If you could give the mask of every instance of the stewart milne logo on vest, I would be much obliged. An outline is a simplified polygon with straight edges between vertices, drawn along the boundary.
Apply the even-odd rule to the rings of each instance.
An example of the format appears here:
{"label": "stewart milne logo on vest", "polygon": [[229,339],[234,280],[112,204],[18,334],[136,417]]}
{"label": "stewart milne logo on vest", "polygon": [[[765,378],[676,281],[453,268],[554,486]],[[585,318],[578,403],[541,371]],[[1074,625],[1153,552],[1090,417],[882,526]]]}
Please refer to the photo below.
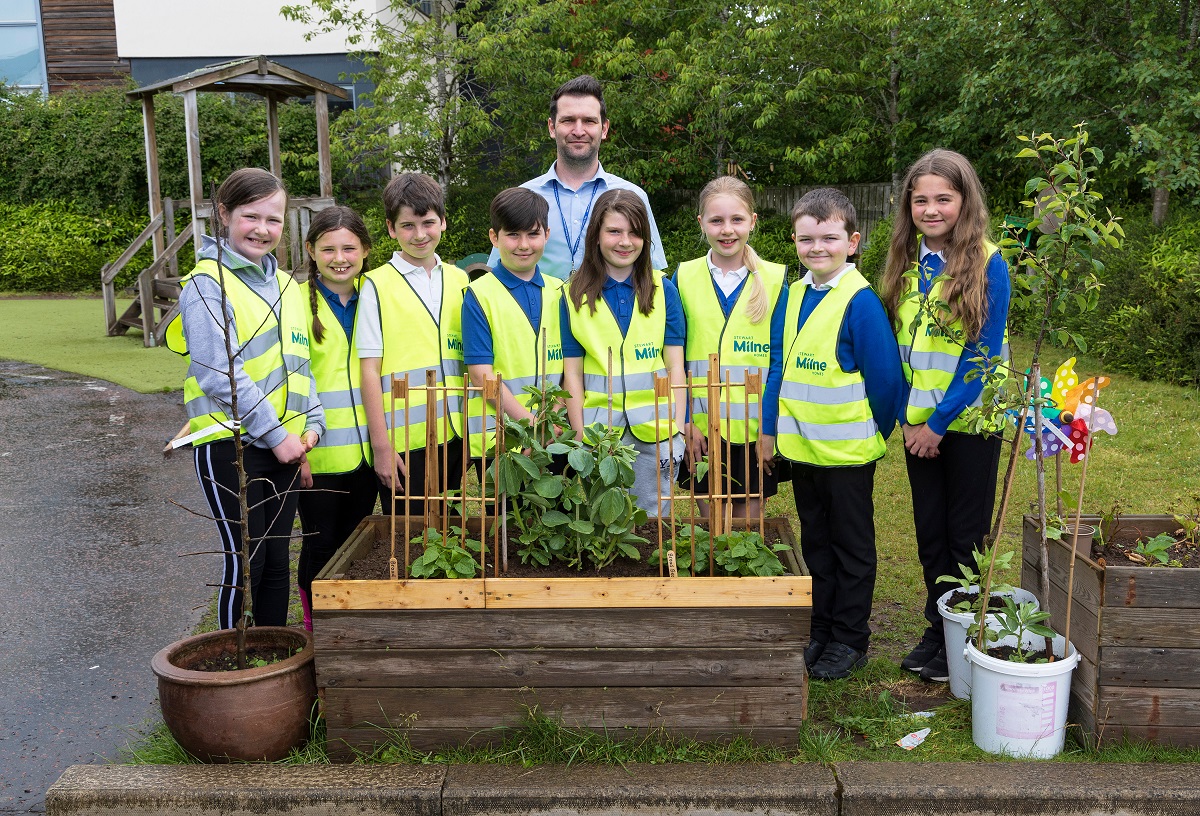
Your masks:
{"label": "stewart milne logo on vest", "polygon": [[659,355],[659,347],[653,342],[641,343],[635,346],[635,360],[655,360]]}
{"label": "stewart milne logo on vest", "polygon": [[552,346],[547,345],[547,361],[563,361],[563,354],[561,344],[557,344]]}
{"label": "stewart milne logo on vest", "polygon": [[457,336],[448,336],[446,339],[447,351],[462,353],[463,351],[463,346],[461,337]]}
{"label": "stewart milne logo on vest", "polygon": [[799,352],[795,360],[795,368],[820,374],[824,374],[827,367],[827,363],[823,361],[818,361],[813,354],[806,352]]}
{"label": "stewart milne logo on vest", "polygon": [[292,343],[309,347],[309,340],[305,331],[298,329],[292,329],[291,331]]}
{"label": "stewart milne logo on vest", "polygon": [[733,338],[733,352],[769,356],[770,352],[770,343],[759,342],[753,335],[738,335]]}

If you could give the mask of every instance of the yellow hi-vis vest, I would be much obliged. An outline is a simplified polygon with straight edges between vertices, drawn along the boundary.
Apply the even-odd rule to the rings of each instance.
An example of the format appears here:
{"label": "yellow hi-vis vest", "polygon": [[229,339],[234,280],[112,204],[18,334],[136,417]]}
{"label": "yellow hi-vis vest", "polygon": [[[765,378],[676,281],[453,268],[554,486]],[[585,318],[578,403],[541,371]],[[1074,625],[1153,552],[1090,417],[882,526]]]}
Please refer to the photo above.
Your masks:
{"label": "yellow hi-vis vest", "polygon": [[317,284],[311,280],[302,285],[303,300],[311,307],[307,310],[310,342],[311,373],[317,384],[319,398],[324,410],[326,428],[317,445],[306,455],[313,474],[340,474],[354,471],[364,462],[373,462],[365,412],[360,391],[361,369],[353,338],[347,336],[339,320],[320,291],[316,292],[317,314],[324,329],[322,342],[318,343],[312,330],[313,320],[310,290]]}
{"label": "yellow hi-vis vest", "polygon": [[[765,382],[770,363],[770,338],[771,316],[784,288],[786,269],[783,265],[761,261],[759,272],[767,294],[767,308],[764,318],[757,324],[752,324],[746,312],[753,281],[745,282],[727,319],[718,299],[707,260],[705,256],[681,264],[676,274],[676,281],[687,321],[686,364],[692,386],[692,424],[707,435],[709,406],[705,386],[709,371],[709,355],[715,351],[718,355],[720,381],[744,385],[746,372],[758,370]],[[747,402],[744,387],[722,389],[718,416],[726,439],[739,444],[757,441],[761,408],[756,409]]]}
{"label": "yellow hi-vis vest", "polygon": [[[616,318],[602,294],[597,297],[596,312],[584,301],[578,311],[573,305],[570,281],[563,296],[570,314],[572,334],[584,349],[583,372],[583,421],[586,426],[596,422],[608,425],[609,415],[608,378],[608,352],[613,351],[612,414],[615,423],[623,422],[637,439],[647,443],[667,440],[676,432],[666,398],[658,400],[658,422],[656,426],[654,385],[655,377],[668,375],[662,348],[666,330],[666,304],[661,271],[653,271],[655,289],[651,314],[644,316],[635,303],[628,331],[623,336]],[[681,391],[674,397],[683,398]]]}
{"label": "yellow hi-vis vest", "polygon": [[[494,355],[493,371],[504,378],[503,382],[521,406],[528,409],[531,403],[531,395],[523,391],[526,386],[541,386],[544,382],[561,388],[563,368],[559,305],[563,281],[543,274],[541,329],[536,335],[528,317],[503,282],[490,272],[470,283],[470,289],[474,292],[491,329]],[[495,447],[495,407],[488,403],[486,408],[481,394],[473,391],[466,410],[471,456],[478,457]],[[546,355],[542,359],[542,332],[546,337]]]}
{"label": "yellow hi-vis vest", "polygon": [[850,300],[859,292],[870,285],[856,268],[844,273],[837,286],[827,292],[798,333],[796,329],[807,285],[800,281],[791,285],[786,313],[783,372],[780,395],[776,447],[789,460],[817,466],[849,466],[866,464],[882,457],[886,446],[872,414],[861,372],[844,372],[837,358],[838,340]]}
{"label": "yellow hi-vis vest", "polygon": [[[921,315],[921,321],[914,329],[912,325],[920,310],[920,298],[903,296],[917,290],[918,282],[908,276],[905,280],[905,289],[897,308],[897,337],[904,374],[910,386],[909,397],[905,412],[905,424],[914,425],[926,422],[932,415],[951,384],[964,352],[965,335],[960,321],[950,322],[951,337],[936,331],[936,323],[929,314]],[[967,432],[965,410],[949,424],[948,430]],[[942,282],[935,282],[929,293],[930,301],[941,300]],[[1008,332],[1006,326],[1001,355],[1006,362],[1010,357]],[[985,242],[985,257],[989,259],[999,250],[995,243]],[[981,394],[968,407],[980,407],[983,403]],[[993,356],[997,352],[989,348],[988,354]],[[993,431],[1003,426],[1001,421]]]}
{"label": "yellow hi-vis vest", "polygon": [[443,263],[440,313],[436,319],[405,277],[390,262],[366,273],[366,277],[374,283],[378,297],[383,343],[380,378],[385,425],[390,435],[393,424],[391,391],[393,381],[401,381],[407,374],[409,386],[409,409],[406,414],[402,398],[395,400],[395,450],[424,450],[427,430],[426,370],[435,369],[437,385],[449,388],[444,401],[438,391],[435,420],[438,445],[459,436],[462,429],[462,392],[464,377],[461,317],[464,291],[469,283],[468,274],[455,266]]}
{"label": "yellow hi-vis vest", "polygon": [[[299,285],[289,274],[277,270],[276,278],[280,293],[278,319],[272,306],[228,268],[221,277],[215,261],[204,258],[180,283],[185,286],[196,276],[205,275],[220,283],[223,276],[226,296],[233,309],[237,335],[233,351],[242,357],[242,369],[274,408],[281,425],[291,433],[302,434],[305,428],[311,387],[308,329],[305,313],[307,306]],[[229,424],[231,407],[205,394],[192,371],[189,356],[189,372],[184,384],[185,405],[192,434],[212,427],[213,432],[195,440],[192,444],[199,445],[232,437],[232,432],[222,425]],[[187,345],[183,330],[182,315],[177,315],[168,326],[166,340],[168,348],[187,357]],[[239,398],[239,410],[243,411],[252,406],[258,395],[242,394]],[[219,319],[220,301],[212,305]]]}

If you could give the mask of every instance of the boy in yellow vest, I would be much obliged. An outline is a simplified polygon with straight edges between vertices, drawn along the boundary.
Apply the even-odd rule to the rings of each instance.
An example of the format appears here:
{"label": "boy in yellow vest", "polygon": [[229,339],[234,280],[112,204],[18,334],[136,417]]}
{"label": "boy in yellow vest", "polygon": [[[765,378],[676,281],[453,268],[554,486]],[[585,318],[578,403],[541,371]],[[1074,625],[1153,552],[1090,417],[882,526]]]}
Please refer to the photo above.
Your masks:
{"label": "boy in yellow vest", "polygon": [[[393,178],[383,191],[388,232],[401,246],[387,263],[365,274],[360,292],[355,331],[362,372],[361,389],[383,509],[388,513],[395,481],[395,495],[405,494],[405,454],[407,450],[407,484],[413,496],[425,495],[427,422],[435,422],[439,480],[436,493],[458,489],[462,477],[461,398],[453,393],[437,400],[435,417],[428,417],[425,391],[411,392],[407,415],[400,400],[396,401],[394,445],[392,439],[392,382],[407,377],[410,387],[425,386],[427,369],[436,370],[438,384],[461,390],[463,379],[461,315],[464,290],[469,282],[465,271],[442,261],[435,251],[446,226],[444,198],[439,184],[421,173],[403,173]],[[396,513],[423,514],[424,502],[397,502]]]}
{"label": "boy in yellow vest", "polygon": [[807,273],[789,289],[784,331],[784,363],[775,443],[779,452],[792,462],[793,489],[801,528],[801,547],[813,579],[812,624],[805,660],[814,679],[841,679],[866,663],[876,565],[872,491],[875,469],[905,399],[905,382],[893,331],[880,300],[848,257],[856,253],[860,239],[853,204],[839,191],[828,188],[808,192],[792,209],[796,252]]}
{"label": "boy in yellow vest", "polygon": [[[489,237],[500,259],[490,272],[472,282],[464,296],[462,322],[465,360],[473,386],[482,386],[486,378],[496,372],[504,378],[500,399],[506,418],[531,418],[530,395],[522,390],[528,385],[539,385],[544,381],[561,387],[563,368],[559,302],[563,281],[542,274],[538,268],[549,234],[547,202],[538,194],[525,188],[509,188],[498,194],[491,204]],[[496,405],[487,406],[485,436],[483,400],[473,397],[468,409],[471,455],[478,458],[494,447]]]}

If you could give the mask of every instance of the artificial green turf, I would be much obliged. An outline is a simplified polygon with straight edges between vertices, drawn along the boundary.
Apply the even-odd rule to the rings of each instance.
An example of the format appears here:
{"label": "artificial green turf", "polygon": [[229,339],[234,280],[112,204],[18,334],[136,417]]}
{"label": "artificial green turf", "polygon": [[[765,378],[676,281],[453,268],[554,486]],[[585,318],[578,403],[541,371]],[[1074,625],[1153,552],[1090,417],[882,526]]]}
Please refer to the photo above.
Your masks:
{"label": "artificial green turf", "polygon": [[[184,358],[164,348],[144,348],[140,331],[114,337],[106,337],[102,299],[96,297],[82,298],[0,298],[0,358],[31,363],[109,381],[143,393],[163,392],[181,388],[186,370]],[[118,315],[127,307],[128,301],[117,301]]]}

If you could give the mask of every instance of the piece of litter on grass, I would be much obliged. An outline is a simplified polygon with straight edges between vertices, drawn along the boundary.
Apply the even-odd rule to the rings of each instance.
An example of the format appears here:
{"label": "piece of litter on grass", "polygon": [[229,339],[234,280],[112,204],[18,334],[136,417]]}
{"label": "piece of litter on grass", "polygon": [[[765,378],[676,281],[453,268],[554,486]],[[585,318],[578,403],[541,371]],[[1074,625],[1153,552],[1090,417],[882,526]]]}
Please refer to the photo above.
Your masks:
{"label": "piece of litter on grass", "polygon": [[923,719],[927,719],[935,717],[935,712],[931,711],[920,711],[918,712],[914,712],[910,714],[911,718]]}
{"label": "piece of litter on grass", "polygon": [[89,670],[94,670],[99,668],[99,665],[96,665],[89,667]]}
{"label": "piece of litter on grass", "polygon": [[931,728],[924,728],[905,736],[895,743],[906,750],[911,750],[921,744],[931,732]]}

